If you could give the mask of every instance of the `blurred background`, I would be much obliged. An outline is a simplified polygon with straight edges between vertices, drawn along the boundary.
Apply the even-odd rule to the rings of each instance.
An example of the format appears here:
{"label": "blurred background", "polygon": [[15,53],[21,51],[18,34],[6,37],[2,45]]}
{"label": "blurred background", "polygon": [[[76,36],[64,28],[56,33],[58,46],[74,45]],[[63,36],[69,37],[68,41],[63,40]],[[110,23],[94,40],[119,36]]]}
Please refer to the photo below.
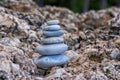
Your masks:
{"label": "blurred background", "polygon": [[47,5],[56,6],[60,7],[64,7],[68,8],[74,12],[78,13],[82,13],[90,10],[98,10],[108,8],[112,6],[120,7],[120,0],[33,0],[41,7],[43,7]]}

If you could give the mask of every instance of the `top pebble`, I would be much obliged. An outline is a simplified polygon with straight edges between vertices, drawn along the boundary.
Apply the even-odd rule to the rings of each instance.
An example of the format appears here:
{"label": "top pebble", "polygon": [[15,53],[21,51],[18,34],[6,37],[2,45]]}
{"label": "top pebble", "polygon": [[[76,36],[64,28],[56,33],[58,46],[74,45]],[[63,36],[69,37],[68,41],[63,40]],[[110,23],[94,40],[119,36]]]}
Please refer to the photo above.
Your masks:
{"label": "top pebble", "polygon": [[46,22],[48,23],[46,24],[51,25],[55,25],[59,24],[59,20],[51,20]]}

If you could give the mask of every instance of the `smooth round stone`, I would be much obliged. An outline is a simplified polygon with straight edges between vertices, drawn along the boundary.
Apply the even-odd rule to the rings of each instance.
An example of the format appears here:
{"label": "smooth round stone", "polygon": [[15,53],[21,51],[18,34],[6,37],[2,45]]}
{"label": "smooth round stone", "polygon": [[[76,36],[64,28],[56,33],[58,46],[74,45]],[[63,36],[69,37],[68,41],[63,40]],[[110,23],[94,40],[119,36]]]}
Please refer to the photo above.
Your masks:
{"label": "smooth round stone", "polygon": [[48,38],[45,38],[40,41],[44,44],[50,44],[59,43],[63,43],[64,41],[64,39],[60,37],[52,37]]}
{"label": "smooth round stone", "polygon": [[51,20],[46,22],[48,23],[46,24],[50,25],[54,25],[59,24],[59,20]]}
{"label": "smooth round stone", "polygon": [[43,31],[43,35],[47,37],[55,37],[60,36],[64,34],[64,31],[62,30],[58,30],[56,31]]}
{"label": "smooth round stone", "polygon": [[52,55],[61,54],[65,52],[66,50],[67,52],[68,46],[66,44],[62,43],[63,44],[54,44],[44,45],[40,45],[36,47],[36,49],[40,55]]}
{"label": "smooth round stone", "polygon": [[67,56],[63,55],[53,55],[51,56],[42,56],[34,59],[34,62],[38,67],[43,68],[47,68],[60,65],[66,64],[69,60],[69,58]]}
{"label": "smooth round stone", "polygon": [[51,26],[46,26],[42,29],[45,30],[52,31],[56,30],[60,30],[60,26],[58,25],[49,25]]}

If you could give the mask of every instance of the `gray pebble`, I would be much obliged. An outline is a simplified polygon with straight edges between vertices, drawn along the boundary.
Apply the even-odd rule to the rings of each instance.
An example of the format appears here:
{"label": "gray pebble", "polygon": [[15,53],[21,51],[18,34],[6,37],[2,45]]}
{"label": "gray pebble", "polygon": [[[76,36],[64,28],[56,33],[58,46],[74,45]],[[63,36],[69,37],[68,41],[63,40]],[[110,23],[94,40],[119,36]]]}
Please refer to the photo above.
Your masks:
{"label": "gray pebble", "polygon": [[46,24],[50,25],[54,25],[59,24],[59,20],[51,20],[46,22],[48,23]]}
{"label": "gray pebble", "polygon": [[47,26],[43,27],[43,30],[53,31],[56,30],[60,30],[60,25],[49,25],[51,26]]}
{"label": "gray pebble", "polygon": [[34,59],[34,62],[38,67],[43,68],[47,68],[60,65],[66,64],[69,60],[69,58],[67,56],[63,55],[53,55],[51,56],[42,56]]}
{"label": "gray pebble", "polygon": [[40,45],[36,47],[36,49],[39,53],[41,55],[50,55],[61,54],[65,52],[66,50],[67,52],[68,46],[67,45],[62,43],[63,44],[56,44],[44,45]]}
{"label": "gray pebble", "polygon": [[63,43],[64,41],[64,39],[60,37],[52,37],[48,38],[45,38],[40,41],[44,44],[50,44],[59,43]]}
{"label": "gray pebble", "polygon": [[113,59],[118,59],[116,60],[120,59],[120,50],[117,48],[115,49],[111,52],[110,57]]}
{"label": "gray pebble", "polygon": [[47,37],[55,37],[60,36],[64,34],[64,31],[62,30],[58,30],[56,31],[43,31],[43,35]]}

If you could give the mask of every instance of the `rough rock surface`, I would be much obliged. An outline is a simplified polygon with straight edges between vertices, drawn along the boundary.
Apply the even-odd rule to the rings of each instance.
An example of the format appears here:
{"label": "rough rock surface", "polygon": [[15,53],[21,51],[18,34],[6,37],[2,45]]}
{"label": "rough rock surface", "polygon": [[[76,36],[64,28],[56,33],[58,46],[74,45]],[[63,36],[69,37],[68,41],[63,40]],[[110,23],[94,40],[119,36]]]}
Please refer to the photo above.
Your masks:
{"label": "rough rock surface", "polygon": [[[81,14],[76,14],[69,10],[65,8],[60,8],[48,6],[41,8],[40,8],[31,0],[4,0],[0,5],[0,60],[0,80],[32,80],[36,79],[51,80],[85,80],[119,80],[120,78],[120,62],[119,60],[111,59],[110,57],[110,53],[116,48],[120,50],[120,29],[119,23],[118,25],[120,18],[116,15],[120,14],[120,9],[118,8],[113,7],[105,10],[95,11],[91,11]],[[45,21],[51,20],[52,19],[58,19],[60,22],[60,24],[65,31],[65,33],[63,36],[65,39],[65,43],[69,45],[69,50],[74,50],[70,53],[76,54],[74,55],[79,55],[77,59],[75,58],[68,64],[64,66],[58,67],[52,67],[54,68],[48,70],[44,70],[37,68],[35,64],[33,63],[33,59],[38,56],[38,53],[34,50],[36,46],[41,43],[41,36],[42,31],[40,25]]]}

